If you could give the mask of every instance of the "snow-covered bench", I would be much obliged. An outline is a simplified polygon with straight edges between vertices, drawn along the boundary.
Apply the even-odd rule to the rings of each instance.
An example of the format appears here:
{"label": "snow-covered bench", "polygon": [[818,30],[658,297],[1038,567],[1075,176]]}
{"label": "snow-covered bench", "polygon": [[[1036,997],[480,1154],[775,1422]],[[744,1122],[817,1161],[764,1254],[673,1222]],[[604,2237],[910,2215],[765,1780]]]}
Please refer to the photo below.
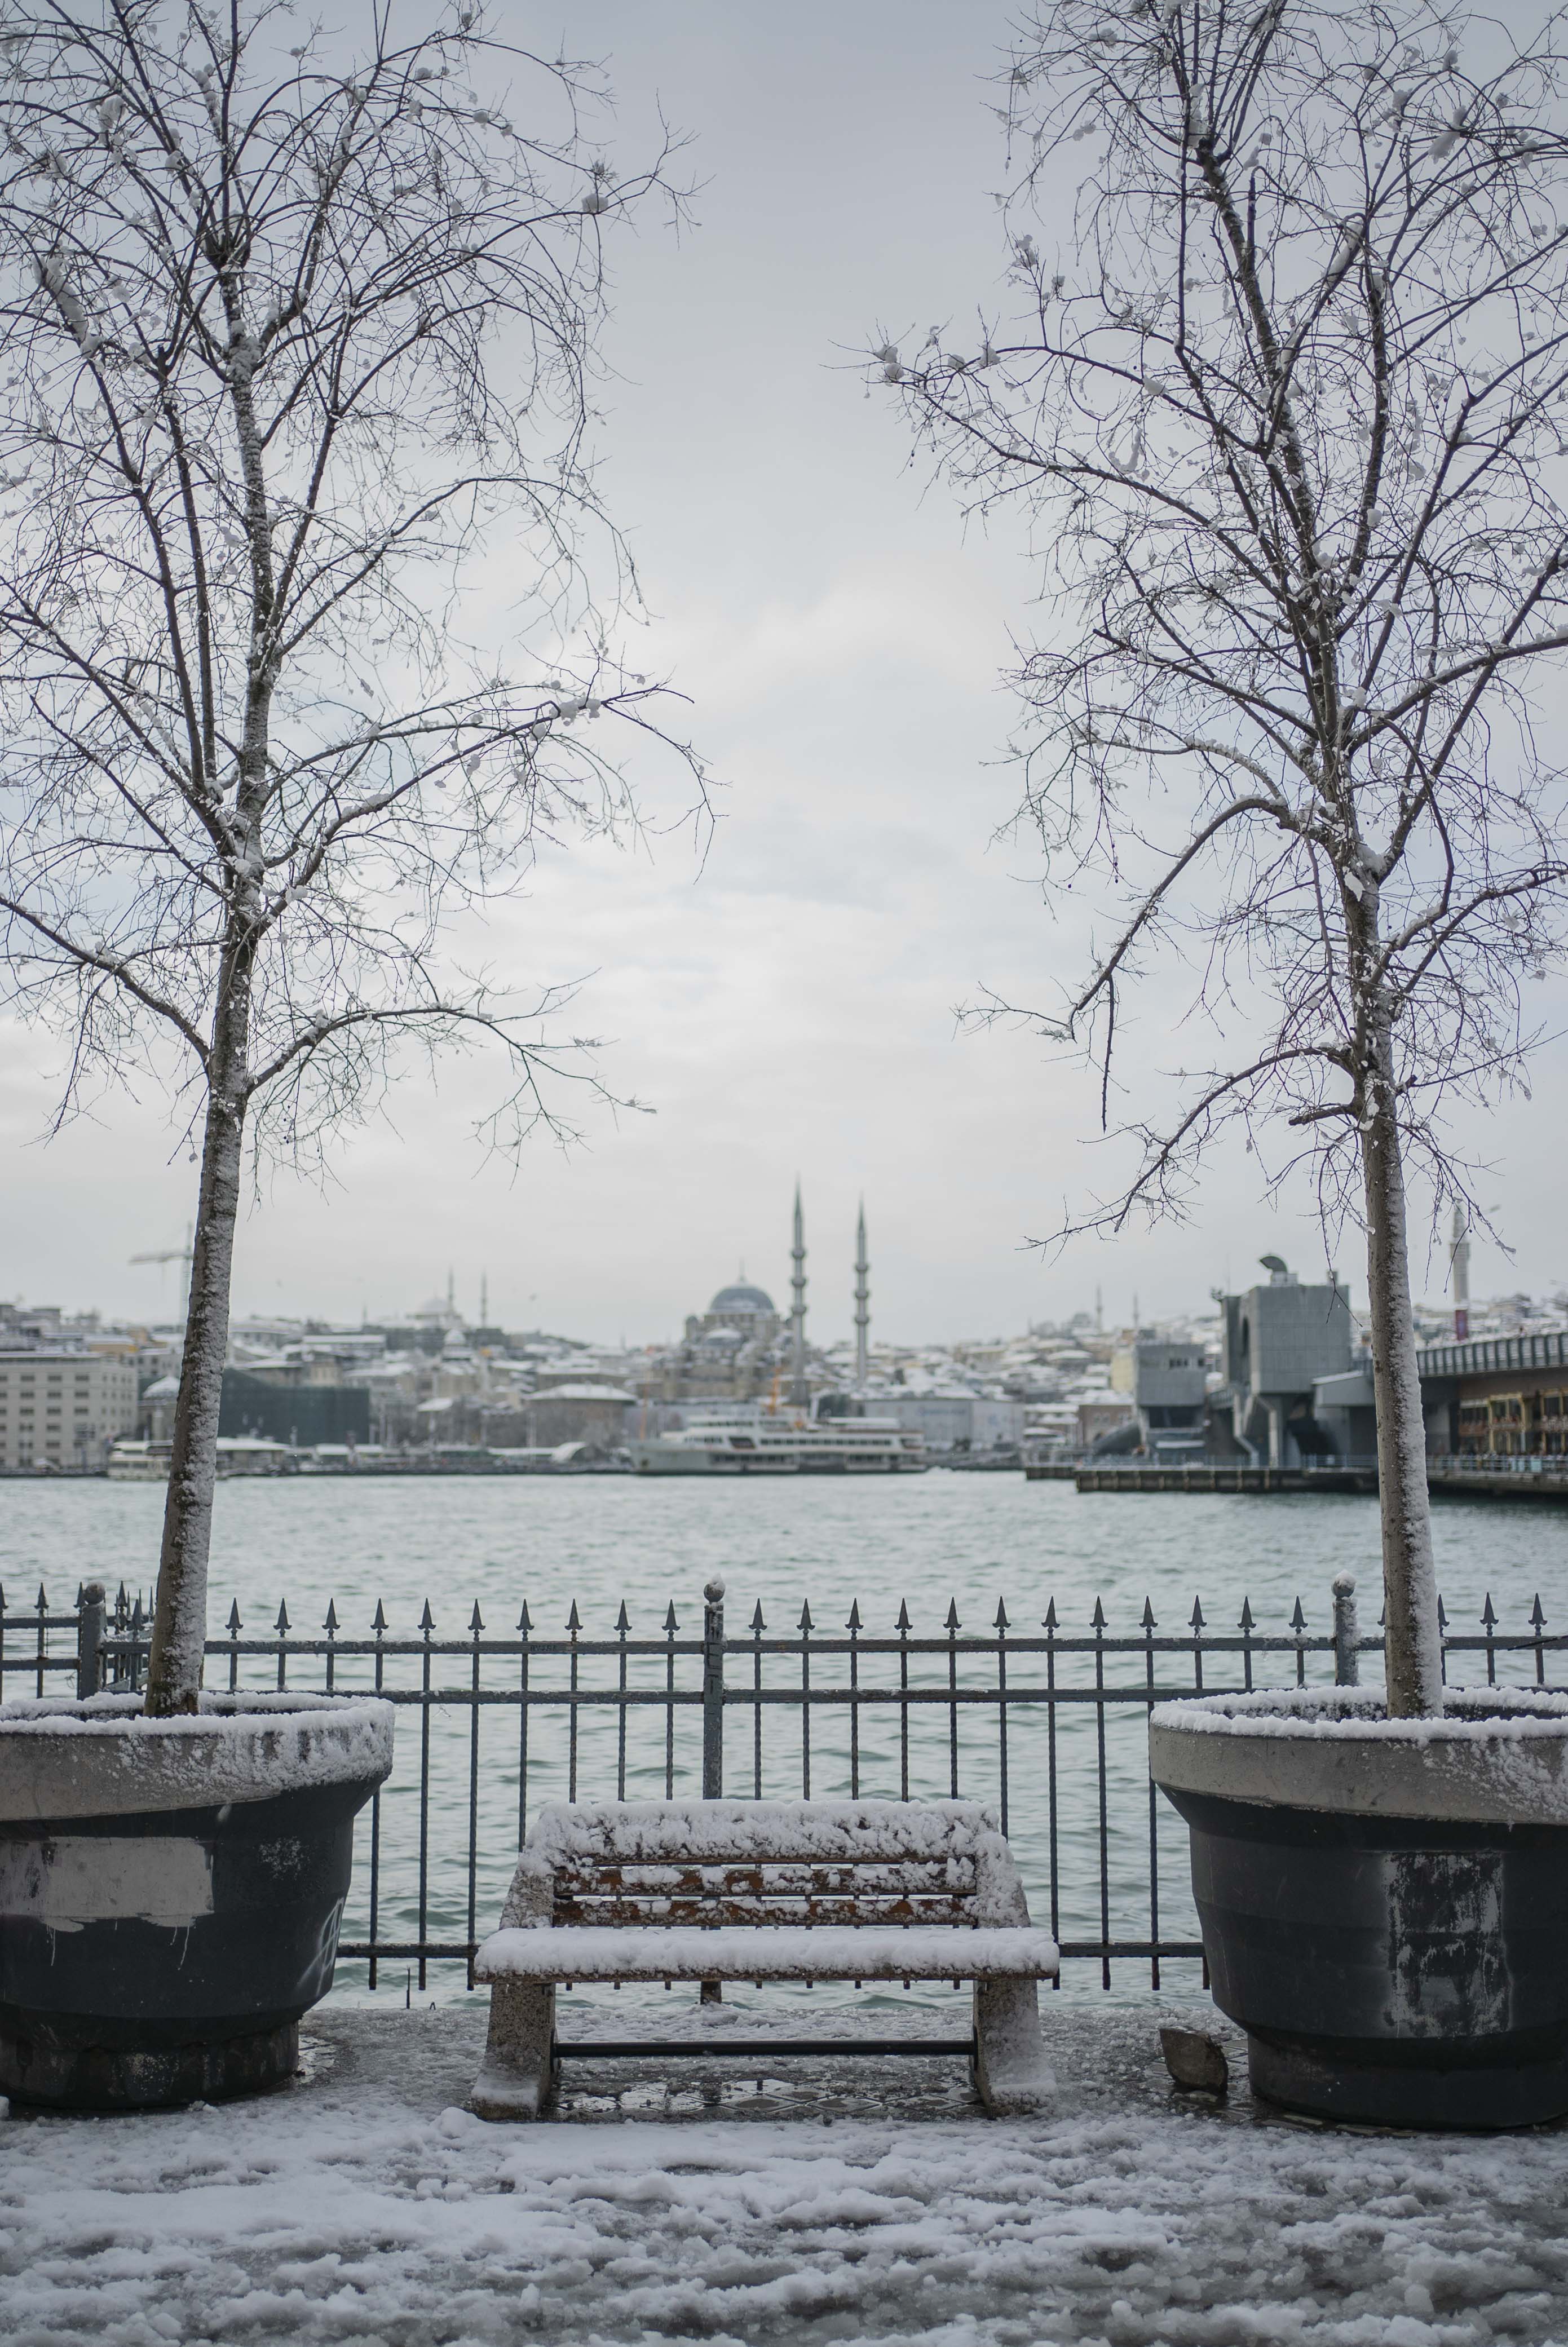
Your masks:
{"label": "snow-covered bench", "polygon": [[[548,1806],[539,1811],[519,1857],[498,1930],[479,1947],[474,1972],[493,1989],[488,2041],[470,2104],[486,2119],[535,2118],[550,2104],[558,2058],[554,2008],[557,1984],[595,1982],[972,1981],[971,2069],[979,2096],[993,2113],[1032,2108],[1052,2086],[1040,2036],[1037,1981],[1056,1976],[1060,1953],[1049,1932],[1032,1928],[1012,1853],[986,1810],[970,1802],[707,1802]],[[615,2051],[651,2054],[703,2052],[701,2040],[617,2045]],[[932,2043],[847,2040],[843,2051],[917,2051]],[[793,2050],[770,2040],[769,2054]]]}

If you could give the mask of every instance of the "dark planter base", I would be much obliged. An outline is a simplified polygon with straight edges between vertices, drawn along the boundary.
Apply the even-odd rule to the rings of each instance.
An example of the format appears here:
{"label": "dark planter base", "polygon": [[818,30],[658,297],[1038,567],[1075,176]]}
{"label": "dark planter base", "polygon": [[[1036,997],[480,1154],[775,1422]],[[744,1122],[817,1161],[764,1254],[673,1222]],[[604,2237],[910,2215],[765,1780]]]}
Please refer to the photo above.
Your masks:
{"label": "dark planter base", "polygon": [[1286,2109],[1325,2118],[1419,2128],[1489,2130],[1543,2124],[1568,2115],[1568,2055],[1563,2051],[1528,2063],[1500,2063],[1472,2067],[1379,2061],[1358,2045],[1311,2048],[1250,2036],[1248,2042],[1249,2079],[1255,2094]]}
{"label": "dark planter base", "polygon": [[137,2048],[113,2045],[60,2042],[57,2034],[18,2026],[15,2015],[0,2018],[0,2093],[20,2103],[82,2112],[114,2112],[181,2106],[199,2100],[215,2102],[262,2092],[285,2083],[298,2071],[299,2023],[288,2019],[265,2027],[244,2026],[237,2034],[218,2040]]}
{"label": "dark planter base", "polygon": [[297,2067],[299,2019],[331,1988],[340,1921],[351,1873],[355,1818],[386,1772],[381,1765],[355,1777],[195,1807],[0,1820],[0,2094],[61,2110],[123,2110],[232,2097],[277,2086]]}
{"label": "dark planter base", "polygon": [[1295,2110],[1327,2118],[1421,2127],[1507,2128],[1568,2116],[1568,1827],[1358,1816],[1216,1797],[1165,1787],[1190,1829],[1194,1889],[1215,2003],[1249,2034],[1251,2082],[1261,2096]]}

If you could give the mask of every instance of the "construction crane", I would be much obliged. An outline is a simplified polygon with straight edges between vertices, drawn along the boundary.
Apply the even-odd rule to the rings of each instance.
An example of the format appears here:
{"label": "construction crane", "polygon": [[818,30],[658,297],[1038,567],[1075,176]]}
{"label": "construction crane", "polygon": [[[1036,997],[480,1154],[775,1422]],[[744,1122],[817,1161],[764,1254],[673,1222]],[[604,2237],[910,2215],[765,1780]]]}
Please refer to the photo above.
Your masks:
{"label": "construction crane", "polygon": [[181,1263],[184,1266],[181,1302],[181,1320],[188,1320],[191,1268],[193,1258],[193,1226],[187,1225],[184,1247],[138,1253],[128,1259],[132,1265]]}

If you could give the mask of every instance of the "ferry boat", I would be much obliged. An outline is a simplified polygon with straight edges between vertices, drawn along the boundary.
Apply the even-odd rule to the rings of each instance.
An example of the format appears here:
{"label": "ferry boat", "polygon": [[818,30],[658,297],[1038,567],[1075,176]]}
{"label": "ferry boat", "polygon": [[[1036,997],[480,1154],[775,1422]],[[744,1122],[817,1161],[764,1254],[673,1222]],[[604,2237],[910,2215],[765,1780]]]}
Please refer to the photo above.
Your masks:
{"label": "ferry boat", "polygon": [[733,1417],[715,1418],[665,1435],[632,1439],[625,1445],[638,1474],[735,1474],[880,1473],[923,1471],[928,1467],[923,1434],[904,1429],[897,1420],[867,1418],[812,1419],[784,1414],[738,1413]]}
{"label": "ferry boat", "polygon": [[[286,1445],[259,1437],[219,1438],[216,1444],[216,1476],[222,1480],[242,1475],[274,1474],[292,1471],[297,1462]],[[172,1448],[170,1440],[120,1438],[114,1442],[108,1456],[106,1471],[108,1481],[168,1482]]]}

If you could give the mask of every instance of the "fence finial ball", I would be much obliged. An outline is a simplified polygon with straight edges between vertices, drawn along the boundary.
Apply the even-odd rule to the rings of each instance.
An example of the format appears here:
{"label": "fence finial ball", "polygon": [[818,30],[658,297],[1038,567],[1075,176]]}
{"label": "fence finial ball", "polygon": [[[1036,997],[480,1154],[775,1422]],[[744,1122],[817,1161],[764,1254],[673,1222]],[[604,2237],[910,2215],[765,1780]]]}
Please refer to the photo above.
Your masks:
{"label": "fence finial ball", "polygon": [[1332,1590],[1335,1596],[1343,1599],[1354,1595],[1357,1588],[1357,1580],[1353,1573],[1343,1571],[1334,1576]]}
{"label": "fence finial ball", "polygon": [[725,1584],[722,1577],[714,1576],[704,1584],[704,1598],[708,1604],[715,1605],[723,1602],[725,1593]]}

